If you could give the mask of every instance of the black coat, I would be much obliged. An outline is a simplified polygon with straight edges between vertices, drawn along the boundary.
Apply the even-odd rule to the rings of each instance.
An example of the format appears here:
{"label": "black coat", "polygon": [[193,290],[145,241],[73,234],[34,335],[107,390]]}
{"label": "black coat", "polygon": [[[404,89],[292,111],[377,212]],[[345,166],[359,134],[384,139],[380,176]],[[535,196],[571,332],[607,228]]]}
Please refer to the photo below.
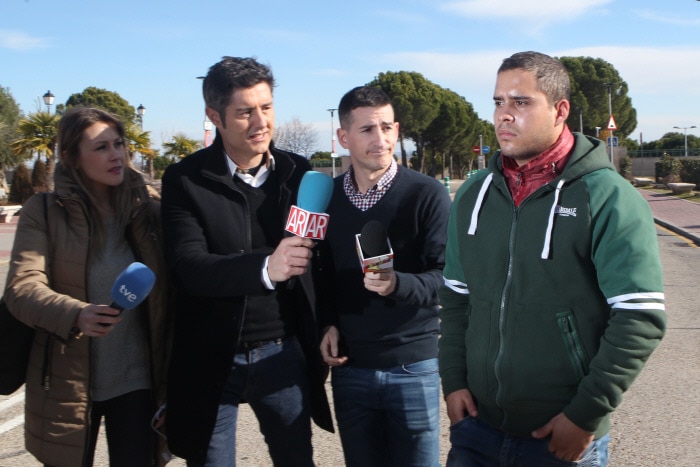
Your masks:
{"label": "black coat", "polygon": [[[221,140],[217,137],[213,144],[168,167],[163,177],[162,201],[165,255],[179,292],[176,313],[174,346],[169,374],[167,428],[169,446],[174,454],[195,462],[204,462],[222,391],[230,371],[243,324],[246,296],[264,294],[266,290],[260,277],[266,253],[251,253],[250,213],[244,196],[235,186],[226,163]],[[316,424],[329,431],[334,431],[324,386],[327,370],[319,353],[319,333],[315,316],[315,296],[310,272],[296,280],[296,308],[301,314],[298,336],[308,360],[313,418]],[[302,176],[310,167],[306,158],[272,148],[276,172],[280,185],[280,204],[283,215],[279,220],[280,230],[284,228],[290,205],[296,201],[296,195]]]}

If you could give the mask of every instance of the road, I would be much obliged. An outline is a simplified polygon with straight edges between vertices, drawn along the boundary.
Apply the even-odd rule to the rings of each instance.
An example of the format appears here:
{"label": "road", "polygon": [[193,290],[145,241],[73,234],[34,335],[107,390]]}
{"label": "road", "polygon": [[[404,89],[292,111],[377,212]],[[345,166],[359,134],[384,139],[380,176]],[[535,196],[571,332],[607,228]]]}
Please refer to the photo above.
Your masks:
{"label": "road", "polygon": [[[700,261],[700,249],[668,231],[659,228],[658,237],[662,255],[669,327],[666,336],[631,389],[626,393],[622,404],[613,416],[609,467],[654,466],[688,467],[700,465],[700,344],[700,290],[697,286]],[[0,396],[0,467],[34,467],[40,465],[23,448],[22,430],[23,392],[10,396]],[[262,436],[258,432],[255,419],[247,406],[243,406],[240,415],[238,465],[242,467],[262,467],[271,465]],[[314,430],[314,444],[316,464],[323,467],[338,467],[343,465],[342,454],[338,437],[319,430]],[[444,407],[442,411],[441,458],[443,465],[449,447],[447,423]],[[94,465],[107,466],[106,451],[102,435]],[[186,465],[182,459],[176,459],[168,465],[179,467]],[[3,285],[7,267],[0,265],[0,280]]]}

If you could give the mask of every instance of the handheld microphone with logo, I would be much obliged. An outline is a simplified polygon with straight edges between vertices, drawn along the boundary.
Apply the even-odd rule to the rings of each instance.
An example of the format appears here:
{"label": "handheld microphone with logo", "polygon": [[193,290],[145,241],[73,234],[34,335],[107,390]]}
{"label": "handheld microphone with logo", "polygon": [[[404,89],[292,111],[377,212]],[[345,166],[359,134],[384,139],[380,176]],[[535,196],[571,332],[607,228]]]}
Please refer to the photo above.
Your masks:
{"label": "handheld microphone with logo", "polygon": [[360,234],[356,234],[356,248],[359,259],[364,272],[376,272],[393,267],[393,260],[394,254],[387,234],[386,229],[382,223],[376,220],[371,220],[364,225]]}
{"label": "handheld microphone with logo", "polygon": [[333,179],[324,173],[316,171],[307,171],[303,176],[298,191],[297,200],[298,206],[292,204],[285,230],[297,236],[321,240],[325,237],[330,216],[324,212],[327,208],[333,191]]}
{"label": "handheld microphone with logo", "polygon": [[147,296],[153,288],[155,281],[155,275],[153,271],[145,265],[139,262],[133,262],[118,276],[113,285],[111,291],[111,297],[113,301],[109,306],[120,311],[136,308]]}
{"label": "handheld microphone with logo", "polygon": [[[109,306],[121,312],[126,309],[134,309],[146,298],[154,286],[155,280],[155,275],[153,271],[145,265],[139,262],[132,262],[126,269],[122,271],[113,284],[110,294],[113,301]],[[102,326],[106,327],[112,324],[98,323]]]}

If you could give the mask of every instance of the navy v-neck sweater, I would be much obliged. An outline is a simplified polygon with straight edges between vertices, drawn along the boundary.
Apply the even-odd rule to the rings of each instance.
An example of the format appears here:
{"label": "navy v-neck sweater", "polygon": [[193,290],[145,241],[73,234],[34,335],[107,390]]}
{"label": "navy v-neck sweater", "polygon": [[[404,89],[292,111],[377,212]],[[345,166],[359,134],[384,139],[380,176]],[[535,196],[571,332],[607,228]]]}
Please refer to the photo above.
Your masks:
{"label": "navy v-neck sweater", "polygon": [[[334,191],[328,210],[330,220],[326,237],[319,247],[323,256],[333,261],[319,276],[322,284],[318,291],[323,323],[337,325],[341,333],[343,350],[349,357],[349,364],[365,368],[387,368],[437,357],[438,349],[437,344],[439,329],[437,291],[443,283],[442,273],[450,200],[446,190],[438,180],[400,166],[397,175],[390,188],[377,204],[363,212],[350,202],[344,192],[342,175],[334,179]],[[363,274],[355,247],[355,236],[369,220],[378,220],[385,225],[394,253],[394,266],[397,276],[397,289],[386,298],[364,289]]]}

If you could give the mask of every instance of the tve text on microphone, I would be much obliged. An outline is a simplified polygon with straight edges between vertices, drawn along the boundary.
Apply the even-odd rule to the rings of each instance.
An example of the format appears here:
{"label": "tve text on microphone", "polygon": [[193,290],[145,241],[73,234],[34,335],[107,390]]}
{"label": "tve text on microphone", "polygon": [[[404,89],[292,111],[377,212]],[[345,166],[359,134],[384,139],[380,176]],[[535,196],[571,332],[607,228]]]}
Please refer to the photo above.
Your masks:
{"label": "tve text on microphone", "polygon": [[121,284],[119,288],[119,292],[127,301],[131,303],[135,303],[137,301],[138,297],[136,294],[128,290],[125,284]]}

